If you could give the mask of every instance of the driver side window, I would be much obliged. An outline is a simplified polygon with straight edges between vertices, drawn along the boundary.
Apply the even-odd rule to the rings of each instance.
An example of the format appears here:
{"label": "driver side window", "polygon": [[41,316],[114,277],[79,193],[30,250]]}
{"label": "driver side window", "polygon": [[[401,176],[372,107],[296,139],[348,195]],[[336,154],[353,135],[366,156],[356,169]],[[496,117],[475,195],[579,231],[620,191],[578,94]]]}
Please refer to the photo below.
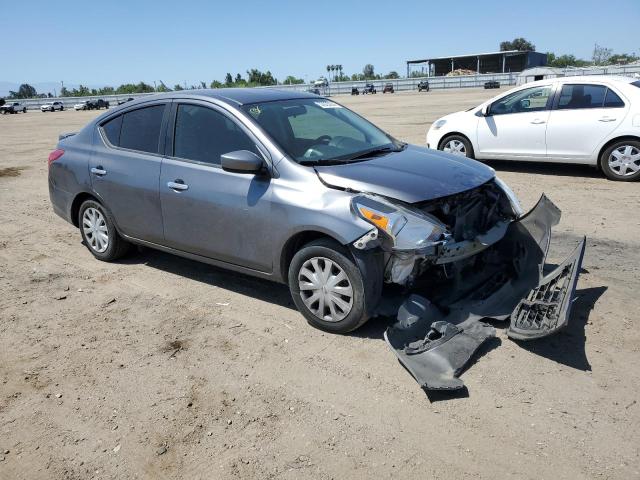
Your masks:
{"label": "driver side window", "polygon": [[537,87],[529,88],[512,93],[491,104],[490,111],[490,115],[497,115],[538,111],[547,109],[548,102],[552,91],[552,87],[549,85]]}

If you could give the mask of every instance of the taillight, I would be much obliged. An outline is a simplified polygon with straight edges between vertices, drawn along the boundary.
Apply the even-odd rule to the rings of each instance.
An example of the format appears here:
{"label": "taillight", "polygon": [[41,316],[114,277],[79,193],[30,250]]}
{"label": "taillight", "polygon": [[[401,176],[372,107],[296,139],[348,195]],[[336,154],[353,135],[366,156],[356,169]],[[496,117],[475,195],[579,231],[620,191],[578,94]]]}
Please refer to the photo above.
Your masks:
{"label": "taillight", "polygon": [[48,159],[48,166],[50,167],[52,163],[61,157],[65,152],[63,149],[56,149],[49,154]]}

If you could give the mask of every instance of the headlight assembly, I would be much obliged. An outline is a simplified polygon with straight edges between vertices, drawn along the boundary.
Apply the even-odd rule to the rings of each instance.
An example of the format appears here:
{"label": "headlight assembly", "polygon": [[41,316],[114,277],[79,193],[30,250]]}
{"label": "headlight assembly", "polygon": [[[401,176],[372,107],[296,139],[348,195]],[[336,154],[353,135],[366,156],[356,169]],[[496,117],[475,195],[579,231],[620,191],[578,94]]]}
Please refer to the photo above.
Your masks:
{"label": "headlight assembly", "polygon": [[432,126],[433,129],[436,130],[440,129],[441,127],[445,125],[447,121],[444,119],[439,119],[441,120],[437,120]]}
{"label": "headlight assembly", "polygon": [[420,250],[431,246],[444,239],[446,232],[446,227],[436,219],[419,211],[410,209],[392,202],[382,197],[374,195],[358,195],[353,197],[351,202],[354,213],[377,228],[381,235],[390,241],[394,250]]}
{"label": "headlight assembly", "polygon": [[496,176],[495,178],[495,182],[502,190],[508,198],[512,208],[517,217],[518,218],[522,216],[524,212],[517,197],[510,187],[506,183]]}

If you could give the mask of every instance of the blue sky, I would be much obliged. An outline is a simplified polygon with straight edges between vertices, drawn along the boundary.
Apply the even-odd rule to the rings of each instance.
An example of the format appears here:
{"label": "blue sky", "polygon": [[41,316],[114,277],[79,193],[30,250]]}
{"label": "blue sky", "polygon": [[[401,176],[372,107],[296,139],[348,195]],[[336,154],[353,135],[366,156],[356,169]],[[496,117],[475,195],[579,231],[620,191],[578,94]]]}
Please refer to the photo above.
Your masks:
{"label": "blue sky", "polygon": [[39,83],[64,81],[68,85],[83,83],[91,86],[114,85],[130,82],[162,80],[168,85],[223,79],[226,72],[245,74],[249,68],[269,69],[280,80],[290,74],[311,80],[325,73],[326,64],[342,64],[346,73],[360,72],[365,63],[373,63],[378,74],[394,70],[403,73],[407,59],[498,50],[499,42],[522,36],[533,42],[539,51],[551,51],[589,58],[596,42],[617,52],[640,52],[640,36],[634,26],[640,25],[640,0],[583,1],[539,0],[533,2],[507,1],[376,1],[361,2],[322,0],[276,1],[174,1],[165,3],[157,0],[101,1],[82,0],[36,1],[25,2],[0,0],[3,26],[0,54],[4,66],[0,72],[0,81]]}

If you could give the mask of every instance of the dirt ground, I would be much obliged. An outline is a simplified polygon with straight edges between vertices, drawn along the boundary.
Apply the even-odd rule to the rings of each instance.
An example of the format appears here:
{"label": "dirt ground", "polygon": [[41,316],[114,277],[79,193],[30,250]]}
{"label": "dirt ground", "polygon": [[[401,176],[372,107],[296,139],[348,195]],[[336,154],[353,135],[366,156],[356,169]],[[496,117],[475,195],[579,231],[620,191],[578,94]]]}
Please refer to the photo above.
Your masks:
{"label": "dirt ground", "polygon": [[[570,328],[553,338],[522,344],[509,340],[499,324],[497,339],[482,349],[475,363],[462,375],[469,392],[458,396],[426,395],[398,362],[381,337],[390,320],[376,319],[349,336],[330,335],[309,327],[297,313],[285,287],[153,251],[136,252],[115,265],[96,261],[81,243],[79,232],[54,214],[48,200],[46,159],[61,132],[77,130],[97,113],[68,111],[0,116],[0,479],[183,479],[244,478],[276,479],[461,478],[575,479],[580,478],[640,478],[640,337],[637,324],[640,307],[640,185],[610,182],[589,167],[490,163],[521,198],[527,210],[545,191],[563,211],[563,219],[555,231],[552,260],[564,257],[585,233],[589,239]],[[475,89],[337,98],[401,139],[423,144],[428,125],[443,114],[472,106],[498,92]]]}

